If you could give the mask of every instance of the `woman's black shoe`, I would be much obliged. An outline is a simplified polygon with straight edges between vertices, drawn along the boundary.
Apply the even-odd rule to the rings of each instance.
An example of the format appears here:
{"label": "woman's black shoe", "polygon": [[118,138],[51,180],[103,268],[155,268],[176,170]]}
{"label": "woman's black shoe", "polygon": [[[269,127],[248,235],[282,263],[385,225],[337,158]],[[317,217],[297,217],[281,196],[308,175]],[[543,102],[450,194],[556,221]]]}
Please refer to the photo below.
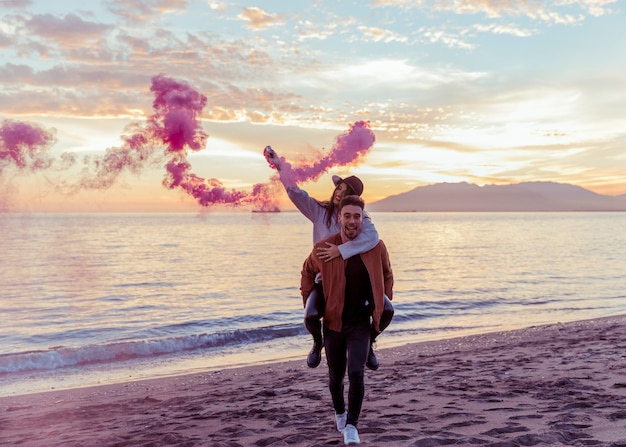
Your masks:
{"label": "woman's black shoe", "polygon": [[366,361],[366,365],[369,369],[374,371],[378,369],[379,367],[379,363],[373,349],[373,345],[370,345],[370,348],[367,360]]}
{"label": "woman's black shoe", "polygon": [[320,364],[321,360],[321,354],[322,344],[320,343],[315,343],[314,341],[314,344],[307,358],[307,363],[308,367],[313,368],[315,368]]}

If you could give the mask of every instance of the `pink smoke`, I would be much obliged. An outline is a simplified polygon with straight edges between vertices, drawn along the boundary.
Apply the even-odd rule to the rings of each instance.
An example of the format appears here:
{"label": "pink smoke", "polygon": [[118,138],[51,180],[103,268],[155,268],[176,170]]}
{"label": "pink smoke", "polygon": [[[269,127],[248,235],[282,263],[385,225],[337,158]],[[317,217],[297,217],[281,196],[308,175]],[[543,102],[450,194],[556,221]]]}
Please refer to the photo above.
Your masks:
{"label": "pink smoke", "polygon": [[[151,92],[155,95],[153,106],[155,113],[148,118],[145,123],[134,123],[127,127],[126,134],[121,137],[123,142],[122,146],[107,149],[104,156],[91,156],[83,159],[87,167],[78,185],[78,189],[105,189],[111,187],[124,171],[139,175],[147,165],[160,164],[165,160],[168,166],[178,164],[186,159],[187,149],[200,150],[205,146],[208,136],[203,130],[197,118],[206,104],[207,98],[191,88],[188,84],[160,74],[152,78]],[[163,182],[169,187],[174,187],[179,185],[167,179]],[[185,173],[180,171],[181,182]]]}
{"label": "pink smoke", "polygon": [[56,141],[53,129],[50,132],[37,125],[24,122],[5,120],[0,127],[0,175],[7,168],[12,166],[19,170],[26,171],[34,171],[47,169],[53,164],[53,159],[48,156],[48,150]]}
{"label": "pink smoke", "polygon": [[[314,161],[309,161],[301,164],[295,167],[283,157],[280,157],[281,173],[283,180],[287,179],[288,183],[299,183],[307,181],[316,180],[324,173],[334,167],[354,165],[361,161],[367,154],[375,142],[375,135],[372,131],[368,122],[364,121],[358,121],[350,126],[349,130],[336,137],[336,141],[331,150],[327,155],[318,155]],[[277,176],[273,179],[274,183],[279,181]],[[274,164],[269,162],[270,167],[275,168]]]}
{"label": "pink smoke", "polygon": [[[195,151],[201,150],[205,147],[208,136],[203,130],[198,118],[207,102],[207,98],[195,90],[185,82],[175,80],[162,74],[152,77],[151,91],[156,95],[152,105],[156,112],[150,119],[162,141],[166,144],[168,153],[184,155],[185,147]],[[160,119],[162,125],[157,124]]]}
{"label": "pink smoke", "polygon": [[207,102],[207,98],[192,88],[189,84],[166,77],[162,74],[153,78],[151,90],[155,95],[153,106],[156,113],[150,118],[151,126],[160,140],[166,147],[165,153],[169,159],[165,165],[166,173],[162,184],[169,189],[179,188],[189,195],[195,198],[200,205],[207,206],[218,204],[239,205],[245,202],[256,203],[261,207],[265,206],[264,200],[260,196],[256,198],[249,193],[232,189],[228,191],[220,181],[214,178],[205,179],[192,172],[191,165],[187,160],[188,150],[197,151],[201,150],[205,147],[208,137],[202,128],[199,117]]}
{"label": "pink smoke", "polygon": [[336,137],[336,141],[331,150],[326,156],[320,156],[315,160],[306,164],[295,167],[282,158],[281,168],[286,171],[296,183],[308,181],[317,180],[320,176],[331,168],[351,165],[356,164],[362,160],[374,144],[375,140],[375,135],[371,130],[368,122],[364,121],[358,121],[350,126],[349,130]]}
{"label": "pink smoke", "polygon": [[[150,128],[155,129],[155,133],[166,146],[166,153],[170,159],[165,163],[166,173],[162,184],[169,189],[178,188],[195,198],[201,206],[210,206],[215,204],[240,205],[252,205],[264,211],[277,210],[277,189],[274,181],[267,184],[255,184],[250,192],[224,188],[223,184],[215,178],[205,179],[192,172],[190,163],[186,160],[188,149],[195,151],[203,149],[208,139],[199,122],[199,117],[207,101],[206,97],[193,89],[189,84],[160,75],[153,78],[151,90],[155,95],[154,105],[155,113],[150,119]],[[313,163],[292,168],[286,161],[285,166],[290,169],[295,181],[300,182],[317,179],[332,167],[353,164],[362,159],[374,143],[375,137],[367,122],[360,121],[353,124],[348,131],[337,137],[336,142],[329,154],[325,156],[319,156]]]}
{"label": "pink smoke", "polygon": [[[193,172],[187,157],[189,151],[200,151],[206,147],[208,136],[201,126],[200,117],[208,99],[187,83],[160,74],[153,77],[150,90],[154,95],[153,107],[154,113],[143,123],[134,123],[127,127],[120,147],[107,148],[103,156],[86,156],[83,160],[84,167],[78,182],[72,185],[63,184],[65,189],[75,192],[81,189],[105,189],[111,187],[124,171],[139,175],[146,165],[161,165],[166,169],[162,183],[167,189],[179,189],[192,197],[203,207],[221,204],[236,206],[241,205],[251,205],[263,211],[277,211],[279,189],[276,176],[267,183],[255,184],[250,192],[228,189],[216,178],[203,178]],[[5,120],[0,130],[0,175],[4,167],[13,165],[20,169],[48,169],[54,161],[45,155],[47,149],[54,141],[53,134],[33,125]],[[361,161],[375,142],[375,137],[367,122],[359,121],[350,126],[348,131],[338,136],[330,152],[326,155],[319,154],[312,160],[294,167],[283,159],[283,168],[297,182],[315,180],[333,167],[355,164]],[[76,154],[64,153],[58,166],[68,168],[76,162]]]}

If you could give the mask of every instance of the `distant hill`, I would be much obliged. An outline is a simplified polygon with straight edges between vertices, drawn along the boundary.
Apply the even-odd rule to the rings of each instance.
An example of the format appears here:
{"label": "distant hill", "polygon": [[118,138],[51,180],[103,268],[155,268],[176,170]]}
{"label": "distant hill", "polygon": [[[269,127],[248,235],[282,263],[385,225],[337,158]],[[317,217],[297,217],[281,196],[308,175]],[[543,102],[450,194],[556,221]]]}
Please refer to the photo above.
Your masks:
{"label": "distant hill", "polygon": [[460,183],[441,183],[421,187],[371,203],[366,206],[368,211],[626,211],[626,195],[616,196],[601,195],[575,185],[550,182],[529,182],[507,185],[490,185],[480,186],[464,182]]}

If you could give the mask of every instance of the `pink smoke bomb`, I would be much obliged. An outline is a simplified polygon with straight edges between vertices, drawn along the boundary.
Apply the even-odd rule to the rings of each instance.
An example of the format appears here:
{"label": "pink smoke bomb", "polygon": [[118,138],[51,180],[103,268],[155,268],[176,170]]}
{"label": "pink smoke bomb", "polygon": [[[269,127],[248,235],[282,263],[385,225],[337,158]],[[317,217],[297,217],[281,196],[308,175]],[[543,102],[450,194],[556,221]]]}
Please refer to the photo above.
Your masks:
{"label": "pink smoke bomb", "polygon": [[[263,153],[266,158],[266,159],[270,158],[274,158],[276,155],[275,151],[273,150],[271,146],[270,147],[269,145],[264,148],[264,152]],[[276,168],[275,164],[268,160],[267,159],[269,166],[272,168]]]}

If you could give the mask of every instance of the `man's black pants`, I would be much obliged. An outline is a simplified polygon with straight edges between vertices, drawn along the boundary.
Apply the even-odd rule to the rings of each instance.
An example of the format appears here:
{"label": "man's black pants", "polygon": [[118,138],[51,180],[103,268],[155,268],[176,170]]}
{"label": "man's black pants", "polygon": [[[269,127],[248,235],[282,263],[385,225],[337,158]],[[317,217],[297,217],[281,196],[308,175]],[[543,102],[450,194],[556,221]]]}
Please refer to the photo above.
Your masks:
{"label": "man's black pants", "polygon": [[357,426],[364,395],[364,373],[366,360],[369,352],[371,327],[368,320],[361,323],[343,326],[341,332],[337,332],[324,327],[324,344],[329,371],[329,387],[335,412],[340,415],[345,411],[344,388],[344,378],[347,370],[349,380],[347,424]]}

